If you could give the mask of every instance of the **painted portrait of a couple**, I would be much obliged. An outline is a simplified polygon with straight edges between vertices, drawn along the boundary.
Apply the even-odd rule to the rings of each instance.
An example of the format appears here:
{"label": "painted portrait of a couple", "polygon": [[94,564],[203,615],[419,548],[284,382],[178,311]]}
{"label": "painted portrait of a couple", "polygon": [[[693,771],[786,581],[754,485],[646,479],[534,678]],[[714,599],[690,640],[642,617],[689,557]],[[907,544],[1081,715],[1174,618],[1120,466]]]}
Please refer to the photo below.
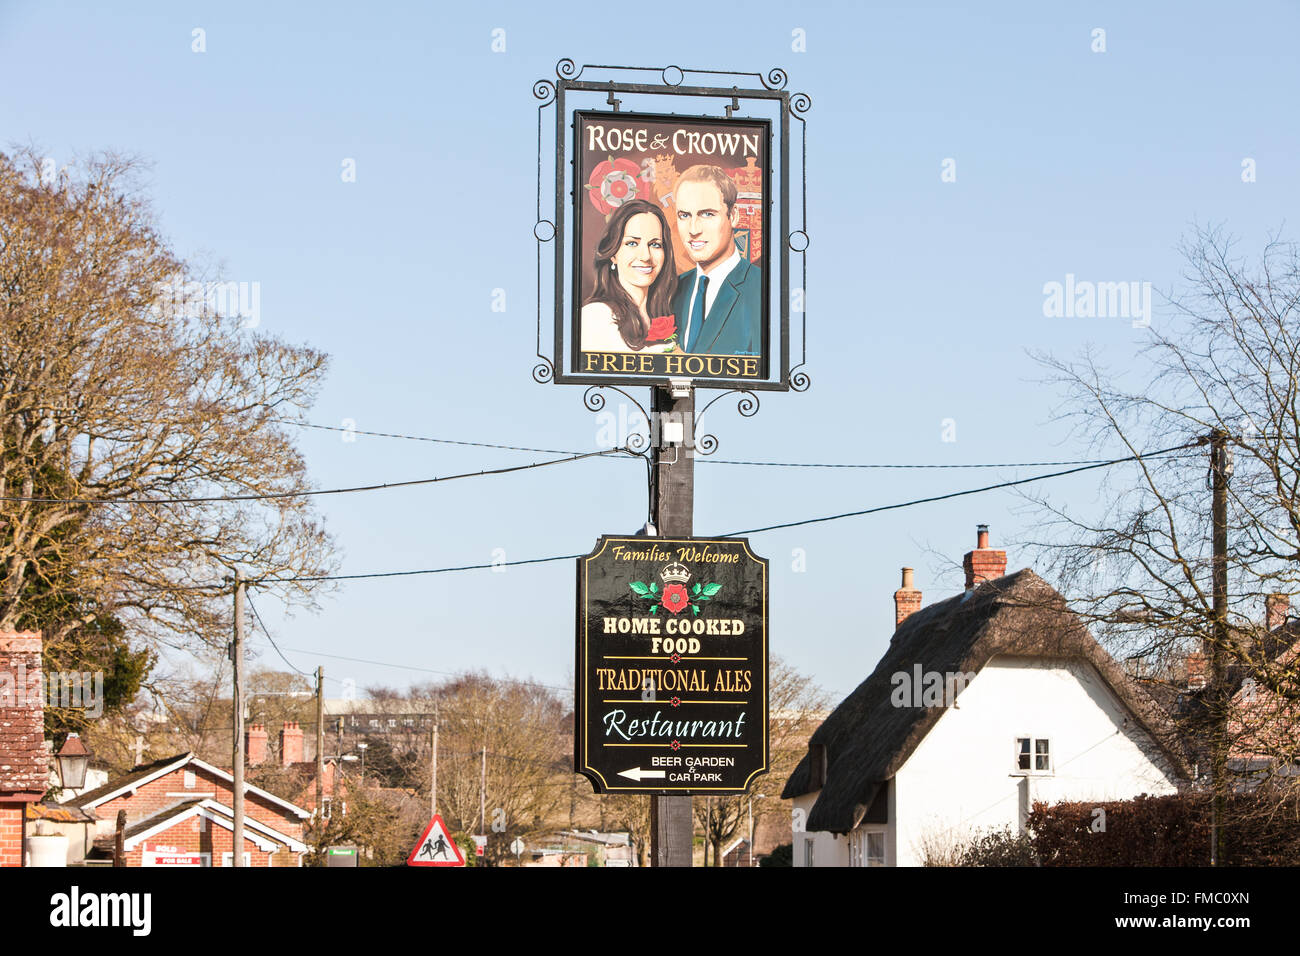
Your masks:
{"label": "painted portrait of a couple", "polygon": [[602,232],[590,257],[590,280],[583,282],[579,347],[582,352],[621,353],[672,353],[721,356],[759,356],[763,348],[763,273],[757,261],[757,229],[745,217],[761,216],[762,204],[740,194],[735,178],[722,166],[696,162],[679,171],[670,165],[671,189],[656,197],[650,189],[656,158],[662,169],[668,155],[644,159],[639,169],[631,160],[612,160],[600,184],[605,194],[592,199],[597,209],[608,208]]}

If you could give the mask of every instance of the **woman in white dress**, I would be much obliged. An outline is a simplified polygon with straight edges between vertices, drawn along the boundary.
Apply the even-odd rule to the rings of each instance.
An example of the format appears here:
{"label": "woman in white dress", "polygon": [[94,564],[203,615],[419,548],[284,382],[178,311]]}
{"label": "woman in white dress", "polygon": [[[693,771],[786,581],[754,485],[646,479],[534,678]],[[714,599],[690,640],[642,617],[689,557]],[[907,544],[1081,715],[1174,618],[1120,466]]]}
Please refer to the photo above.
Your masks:
{"label": "woman in white dress", "polygon": [[667,219],[657,204],[643,200],[632,200],[616,208],[595,251],[595,288],[582,307],[580,350],[586,352],[667,352],[678,348],[677,330],[671,304],[677,281],[674,257]]}

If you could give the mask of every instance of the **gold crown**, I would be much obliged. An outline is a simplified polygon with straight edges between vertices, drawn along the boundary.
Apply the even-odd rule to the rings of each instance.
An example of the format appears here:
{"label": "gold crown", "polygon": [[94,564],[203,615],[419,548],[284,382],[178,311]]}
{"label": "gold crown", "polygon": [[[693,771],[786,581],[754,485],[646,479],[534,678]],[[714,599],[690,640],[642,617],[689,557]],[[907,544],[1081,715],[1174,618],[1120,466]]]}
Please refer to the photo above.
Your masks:
{"label": "gold crown", "polygon": [[678,562],[674,562],[664,568],[661,572],[661,579],[666,583],[685,583],[691,576],[689,570],[683,565]]}

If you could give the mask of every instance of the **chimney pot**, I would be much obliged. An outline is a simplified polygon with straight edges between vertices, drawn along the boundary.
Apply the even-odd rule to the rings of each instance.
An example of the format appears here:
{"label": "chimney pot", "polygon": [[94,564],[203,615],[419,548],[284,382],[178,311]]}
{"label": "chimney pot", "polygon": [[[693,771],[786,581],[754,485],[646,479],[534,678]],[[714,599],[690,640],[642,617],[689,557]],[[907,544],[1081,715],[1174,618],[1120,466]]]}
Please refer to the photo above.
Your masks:
{"label": "chimney pot", "polygon": [[245,735],[245,758],[247,766],[257,766],[265,761],[267,753],[267,735],[264,724],[253,723],[248,725]]}
{"label": "chimney pot", "polygon": [[1290,596],[1282,593],[1274,593],[1267,596],[1266,601],[1266,630],[1271,632],[1284,625],[1288,619],[1290,608]]}
{"label": "chimney pot", "polygon": [[965,555],[963,564],[966,575],[965,587],[968,592],[980,583],[1002,577],[1006,572],[1006,551],[988,548],[988,526],[980,523],[977,527],[977,548]]}
{"label": "chimney pot", "polygon": [[280,753],[282,765],[287,767],[292,764],[303,762],[303,734],[297,721],[287,721],[283,724],[280,734]]}
{"label": "chimney pot", "polygon": [[1203,690],[1208,684],[1207,670],[1207,656],[1202,653],[1193,653],[1187,657],[1187,687],[1191,690]]}
{"label": "chimney pot", "polygon": [[922,592],[913,587],[913,569],[905,566],[902,570],[902,586],[894,595],[896,610],[896,629],[909,616],[921,608]]}

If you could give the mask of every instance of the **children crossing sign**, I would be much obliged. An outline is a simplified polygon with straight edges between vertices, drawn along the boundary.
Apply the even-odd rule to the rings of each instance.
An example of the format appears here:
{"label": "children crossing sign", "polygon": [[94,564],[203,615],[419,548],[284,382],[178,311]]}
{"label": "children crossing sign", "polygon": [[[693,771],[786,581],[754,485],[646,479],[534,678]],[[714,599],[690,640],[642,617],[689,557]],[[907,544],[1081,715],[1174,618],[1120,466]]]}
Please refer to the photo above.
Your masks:
{"label": "children crossing sign", "polygon": [[439,815],[434,815],[420,837],[408,858],[407,866],[462,867],[466,865],[465,859],[442,819]]}

